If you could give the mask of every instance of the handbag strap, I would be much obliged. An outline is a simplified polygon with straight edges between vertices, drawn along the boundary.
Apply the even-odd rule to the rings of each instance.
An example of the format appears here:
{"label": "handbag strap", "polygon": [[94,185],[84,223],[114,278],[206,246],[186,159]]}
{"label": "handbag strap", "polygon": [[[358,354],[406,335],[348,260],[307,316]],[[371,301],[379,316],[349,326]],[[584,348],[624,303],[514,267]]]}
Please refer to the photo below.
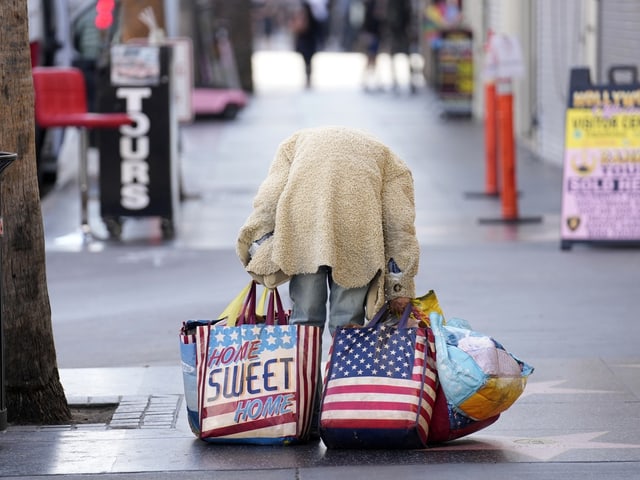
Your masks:
{"label": "handbag strap", "polygon": [[[279,292],[277,288],[269,289],[268,304],[265,322],[268,325],[287,325],[288,321]],[[237,326],[244,325],[255,325],[257,322],[257,282],[253,281],[250,287],[242,307],[236,323]]]}
{"label": "handbag strap", "polygon": [[201,348],[199,353],[200,357],[196,359],[196,369],[197,379],[196,386],[197,390],[198,414],[198,425],[199,429],[198,433],[198,437],[202,439],[203,437],[203,425],[204,417],[201,413],[204,409],[205,386],[206,382],[203,380],[206,375],[206,367],[208,363],[211,331],[212,326],[209,324],[201,327],[200,333],[206,329],[206,333],[203,347],[202,342],[202,335],[197,339],[198,343]]}
{"label": "handbag strap", "polygon": [[277,288],[272,288],[269,295],[268,309],[266,319],[266,325],[275,325],[277,320],[277,325],[287,325],[288,323],[286,314],[284,310],[281,298],[279,292]]}
{"label": "handbag strap", "polygon": [[244,302],[236,323],[236,327],[245,324],[256,324],[256,281],[252,281],[252,282]]}
{"label": "handbag strap", "polygon": [[[384,305],[376,314],[366,326],[369,327],[374,327],[379,324],[383,322],[391,313],[389,309],[389,304],[385,303]],[[405,308],[402,314],[398,323],[398,328],[406,328],[408,323],[409,316],[413,310],[413,306],[411,301]]]}
{"label": "handbag strap", "polygon": [[408,320],[413,310],[413,306],[411,302],[409,302],[405,308],[399,322],[398,327],[399,328],[407,328],[408,322]]}
{"label": "handbag strap", "polygon": [[373,327],[379,324],[382,320],[388,316],[389,312],[388,303],[385,303],[384,305],[374,316],[366,325],[366,327]]}

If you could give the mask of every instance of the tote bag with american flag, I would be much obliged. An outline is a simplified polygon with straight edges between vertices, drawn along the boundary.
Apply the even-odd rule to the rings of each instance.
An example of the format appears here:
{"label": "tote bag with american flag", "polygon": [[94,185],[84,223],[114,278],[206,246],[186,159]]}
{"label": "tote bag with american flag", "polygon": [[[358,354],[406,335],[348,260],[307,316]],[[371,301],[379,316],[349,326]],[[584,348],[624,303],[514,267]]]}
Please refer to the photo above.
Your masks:
{"label": "tote bag with american flag", "polygon": [[380,322],[384,312],[379,313],[367,326],[359,328],[342,327],[336,331],[330,351],[330,358],[326,368],[325,387],[321,408],[320,431],[322,439],[328,448],[380,448],[385,449],[408,448],[424,448],[427,443],[430,422],[436,395],[437,377],[435,365],[435,348],[432,331],[428,328],[408,327],[407,320],[411,309],[409,305],[399,323],[392,325]]}
{"label": "tote bag with american flag", "polygon": [[[195,333],[196,349],[196,368],[198,399],[199,437],[205,441],[221,443],[286,444],[302,442],[308,439],[319,370],[321,333],[318,327],[287,324],[287,320],[282,318],[276,322],[268,315],[265,323],[258,323],[255,315],[246,315],[234,326],[216,324],[198,326]],[[255,289],[253,289],[254,300],[248,303],[247,311],[255,313]],[[273,304],[270,298],[270,313]]]}

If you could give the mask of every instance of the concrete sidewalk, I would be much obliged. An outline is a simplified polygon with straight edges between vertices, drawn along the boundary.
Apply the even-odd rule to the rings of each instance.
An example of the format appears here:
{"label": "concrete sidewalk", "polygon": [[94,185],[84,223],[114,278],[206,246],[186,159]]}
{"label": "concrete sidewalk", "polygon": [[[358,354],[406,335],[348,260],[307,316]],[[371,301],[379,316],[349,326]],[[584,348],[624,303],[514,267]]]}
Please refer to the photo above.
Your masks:
{"label": "concrete sidewalk", "polygon": [[[538,223],[480,225],[480,218],[500,218],[500,201],[493,199],[469,199],[465,193],[483,189],[483,129],[479,122],[443,119],[432,91],[366,94],[359,89],[359,59],[326,53],[318,59],[318,81],[314,90],[304,91],[302,69],[297,57],[278,52],[256,56],[257,94],[234,122],[204,121],[183,128],[183,182],[189,198],[183,203],[175,241],[161,241],[157,225],[150,221],[126,223],[122,242],[95,240],[90,246],[76,244],[78,195],[75,184],[58,188],[44,202],[49,285],[61,378],[70,403],[118,403],[118,415],[110,425],[52,426],[12,426],[0,436],[0,478],[31,478],[57,474],[70,478],[166,479],[286,479],[347,478],[360,479],[417,478],[627,479],[640,478],[640,355],[636,342],[640,336],[638,282],[640,259],[637,249],[580,246],[567,253],[560,250],[559,231],[561,170],[534,159],[523,150],[518,151],[518,186],[521,215],[542,217]],[[522,397],[494,425],[465,439],[419,451],[330,451],[320,442],[292,447],[220,446],[196,440],[186,424],[177,334],[181,321],[221,310],[246,279],[234,253],[235,236],[279,142],[299,128],[329,123],[351,125],[369,130],[391,146],[412,168],[416,186],[417,228],[422,250],[417,286],[421,293],[435,288],[446,315],[466,318],[474,328],[493,335],[515,354],[536,368]],[[91,220],[100,234],[100,221],[94,200]],[[87,323],[99,342],[86,342]],[[101,282],[87,281],[98,273]]]}

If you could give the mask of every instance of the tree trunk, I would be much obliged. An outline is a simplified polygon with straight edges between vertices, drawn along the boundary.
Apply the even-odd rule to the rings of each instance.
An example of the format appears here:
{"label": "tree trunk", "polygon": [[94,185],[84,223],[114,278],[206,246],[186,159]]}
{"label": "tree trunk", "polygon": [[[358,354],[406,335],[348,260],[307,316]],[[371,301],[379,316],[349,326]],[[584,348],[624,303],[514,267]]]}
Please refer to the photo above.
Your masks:
{"label": "tree trunk", "polygon": [[35,148],[33,88],[28,32],[27,0],[3,0],[0,9],[0,104],[0,150],[17,153],[17,159],[3,174],[0,192],[4,222],[4,235],[1,241],[2,309],[1,314],[5,332],[5,361],[7,409],[9,422],[16,423],[55,424],[70,421],[70,413],[59,377],[51,323],[51,313],[46,280],[43,222],[38,187]]}

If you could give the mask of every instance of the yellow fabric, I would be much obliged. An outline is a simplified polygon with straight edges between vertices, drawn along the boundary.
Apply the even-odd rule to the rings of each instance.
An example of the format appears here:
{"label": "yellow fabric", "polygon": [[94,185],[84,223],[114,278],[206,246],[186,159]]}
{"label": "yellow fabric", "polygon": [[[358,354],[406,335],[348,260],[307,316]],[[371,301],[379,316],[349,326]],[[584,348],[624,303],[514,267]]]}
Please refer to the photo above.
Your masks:
{"label": "yellow fabric", "polygon": [[268,288],[263,288],[263,290],[261,296],[256,305],[256,314],[259,315],[266,317],[266,307],[267,309],[266,302],[269,290]]}
{"label": "yellow fabric", "polygon": [[460,405],[460,409],[469,417],[476,420],[482,420],[490,418],[504,411],[514,403],[524,391],[527,381],[527,377],[490,377],[482,388]]}
{"label": "yellow fabric", "polygon": [[[252,284],[250,281],[249,284],[243,288],[233,300],[229,303],[218,317],[219,320],[225,320],[221,325],[230,326],[236,326],[238,318],[244,303],[245,302]],[[260,296],[257,300],[255,307],[255,311],[258,322],[264,321],[267,317],[268,299],[269,293],[273,290],[269,288],[263,288]],[[274,305],[274,313],[277,306],[278,305]]]}
{"label": "yellow fabric", "polygon": [[253,281],[250,281],[247,286],[243,288],[237,296],[227,305],[223,311],[218,317],[219,321],[220,320],[226,319],[226,326],[235,326],[244,302],[251,287]]}
{"label": "yellow fabric", "polygon": [[429,317],[430,313],[434,312],[444,316],[435,292],[433,290],[429,290],[426,294],[420,297],[412,299],[412,303],[415,308],[414,309],[413,314],[419,322],[421,327],[431,327]]}

